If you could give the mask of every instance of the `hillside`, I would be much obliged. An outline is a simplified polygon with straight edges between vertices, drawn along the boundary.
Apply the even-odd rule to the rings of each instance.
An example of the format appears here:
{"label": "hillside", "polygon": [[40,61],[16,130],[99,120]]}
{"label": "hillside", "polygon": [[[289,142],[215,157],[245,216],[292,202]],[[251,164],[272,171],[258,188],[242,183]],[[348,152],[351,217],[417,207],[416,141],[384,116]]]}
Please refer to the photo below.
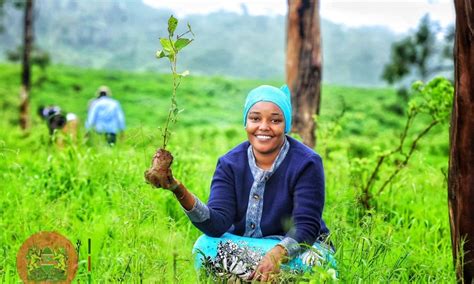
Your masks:
{"label": "hillside", "polygon": [[[34,69],[33,88],[31,97],[32,113],[39,105],[57,104],[67,111],[76,113],[83,121],[86,117],[88,101],[94,97],[97,89],[100,85],[108,85],[112,90],[113,96],[121,101],[127,116],[128,128],[161,126],[167,114],[172,76],[148,72],[136,73],[114,70],[81,69],[65,66],[51,66],[47,71],[47,80],[40,81],[41,71]],[[404,103],[397,98],[394,90],[389,88],[362,88],[323,84],[322,91],[321,121],[330,123],[339,116],[344,108],[344,130],[340,135],[351,140],[356,138],[359,142],[370,143],[373,138],[385,139],[385,135],[392,135],[404,126]],[[192,75],[186,78],[179,90],[179,107],[184,110],[179,119],[178,128],[199,127],[232,127],[240,125],[242,105],[248,91],[259,84],[281,85],[283,81],[273,80],[262,80],[234,79],[216,76],[212,77]],[[0,90],[3,94],[2,114],[9,118],[3,121],[16,121],[17,90],[19,83],[20,65],[2,64],[0,75]]]}
{"label": "hillside", "polygon": [[[172,12],[164,10],[157,10],[145,5],[139,0],[118,1],[114,0],[101,0],[92,5],[86,1],[69,0],[65,1],[46,0],[37,2],[36,7],[35,39],[38,46],[48,51],[55,63],[92,68],[101,68],[125,70],[168,72],[168,66],[153,59],[158,45],[158,37],[165,36],[166,27],[162,26]],[[244,78],[276,79],[280,80],[284,79],[285,57],[285,18],[281,16],[255,16],[223,12],[206,15],[195,15],[180,19],[182,23],[190,22],[197,39],[181,58],[181,64],[196,74],[211,75],[221,75]],[[326,83],[349,85],[382,85],[380,75],[384,64],[388,61],[391,43],[400,38],[387,29],[375,27],[350,28],[322,19],[323,68],[323,78]],[[21,13],[7,5],[3,22],[6,28],[5,33],[0,34],[0,52],[3,56],[4,51],[14,49],[20,44],[21,34]]]}
{"label": "hillside", "polygon": [[[77,281],[87,282],[87,240],[92,239],[92,282],[159,283],[196,283],[200,277],[193,267],[192,245],[201,233],[192,225],[170,193],[152,187],[144,182],[143,174],[161,140],[159,129],[169,106],[170,76],[153,73],[131,73],[120,71],[83,69],[67,66],[51,66],[47,72],[47,79],[40,82],[38,69],[34,74],[31,97],[33,125],[28,133],[20,132],[17,121],[20,69],[18,65],[0,64],[0,186],[0,283],[19,282],[16,270],[16,255],[23,241],[37,231],[57,231],[76,244],[81,242]],[[416,152],[408,165],[375,200],[373,210],[364,214],[358,202],[361,183],[367,179],[369,170],[375,167],[379,154],[397,145],[405,120],[404,105],[398,102],[394,90],[387,88],[359,88],[325,84],[323,88],[321,114],[318,118],[318,143],[316,150],[323,158],[326,183],[326,201],[323,217],[331,231],[331,239],[337,249],[335,256],[341,283],[424,283],[428,282],[455,283],[451,252],[445,175],[448,157],[448,123],[433,129],[429,136],[419,141]],[[241,120],[242,105],[248,90],[262,83],[280,85],[281,81],[246,80],[192,75],[184,80],[177,96],[179,106],[183,109],[168,148],[174,154],[173,173],[195,194],[205,202],[209,194],[209,187],[218,157],[247,138]],[[57,104],[67,111],[74,112],[84,121],[88,102],[102,83],[110,86],[114,97],[122,102],[128,127],[116,146],[111,148],[106,145],[102,136],[96,135],[85,141],[82,123],[79,140],[59,148],[49,143],[46,126],[33,112],[41,104]],[[294,282],[309,283],[322,283],[327,275],[319,271],[301,276]],[[397,164],[395,159],[392,164],[385,165],[374,184],[379,185]],[[427,124],[427,116],[413,122],[415,128],[407,134],[409,139]],[[204,278],[203,283],[213,282]]]}

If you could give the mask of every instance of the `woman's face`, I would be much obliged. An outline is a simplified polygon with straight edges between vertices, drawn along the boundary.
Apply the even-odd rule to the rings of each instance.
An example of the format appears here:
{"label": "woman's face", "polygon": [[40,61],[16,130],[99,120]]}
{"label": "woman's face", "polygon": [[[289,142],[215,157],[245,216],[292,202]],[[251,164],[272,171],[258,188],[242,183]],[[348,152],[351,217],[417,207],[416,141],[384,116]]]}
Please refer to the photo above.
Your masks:
{"label": "woman's face", "polygon": [[249,142],[251,143],[255,152],[266,155],[276,153],[279,151],[284,142],[284,137],[285,123],[283,114],[280,108],[275,104],[271,102],[258,102],[248,111],[246,130]]}

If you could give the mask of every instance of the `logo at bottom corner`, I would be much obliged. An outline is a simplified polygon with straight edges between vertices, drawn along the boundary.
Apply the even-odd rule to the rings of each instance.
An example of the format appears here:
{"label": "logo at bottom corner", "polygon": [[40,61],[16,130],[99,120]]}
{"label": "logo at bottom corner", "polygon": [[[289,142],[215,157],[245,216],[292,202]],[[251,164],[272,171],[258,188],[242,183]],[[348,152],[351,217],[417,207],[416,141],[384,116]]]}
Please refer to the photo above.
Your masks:
{"label": "logo at bottom corner", "polygon": [[17,255],[17,267],[20,277],[24,283],[41,282],[70,283],[74,278],[78,265],[78,258],[76,250],[70,241],[58,233],[54,232],[39,232],[29,237],[22,245]]}

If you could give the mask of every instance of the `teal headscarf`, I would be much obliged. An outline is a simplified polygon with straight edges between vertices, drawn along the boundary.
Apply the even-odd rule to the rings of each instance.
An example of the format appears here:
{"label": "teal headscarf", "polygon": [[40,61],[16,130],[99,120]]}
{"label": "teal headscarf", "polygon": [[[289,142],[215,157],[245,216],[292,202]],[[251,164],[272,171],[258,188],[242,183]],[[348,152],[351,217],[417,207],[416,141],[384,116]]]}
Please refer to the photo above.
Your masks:
{"label": "teal headscarf", "polygon": [[289,133],[291,129],[291,119],[292,115],[291,98],[290,91],[287,85],[284,85],[279,89],[275,87],[266,85],[262,85],[252,90],[248,93],[246,101],[244,107],[243,118],[244,126],[246,126],[248,112],[253,105],[259,102],[265,101],[266,102],[271,102],[275,104],[282,110],[285,122],[285,133]]}

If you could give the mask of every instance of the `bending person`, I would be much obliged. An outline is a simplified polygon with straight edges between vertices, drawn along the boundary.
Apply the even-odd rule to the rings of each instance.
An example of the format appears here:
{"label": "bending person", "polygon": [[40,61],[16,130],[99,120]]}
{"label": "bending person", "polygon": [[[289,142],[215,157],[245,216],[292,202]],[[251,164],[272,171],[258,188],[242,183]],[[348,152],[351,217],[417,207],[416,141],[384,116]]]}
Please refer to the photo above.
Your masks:
{"label": "bending person", "polygon": [[[77,115],[73,113],[66,113],[62,111],[60,107],[56,105],[50,105],[48,106],[40,106],[37,112],[40,117],[46,122],[52,142],[56,139],[56,143],[60,146],[63,146],[64,143],[63,138],[65,137],[73,142],[76,142],[77,137],[78,119]],[[60,134],[57,136],[54,134]]]}

